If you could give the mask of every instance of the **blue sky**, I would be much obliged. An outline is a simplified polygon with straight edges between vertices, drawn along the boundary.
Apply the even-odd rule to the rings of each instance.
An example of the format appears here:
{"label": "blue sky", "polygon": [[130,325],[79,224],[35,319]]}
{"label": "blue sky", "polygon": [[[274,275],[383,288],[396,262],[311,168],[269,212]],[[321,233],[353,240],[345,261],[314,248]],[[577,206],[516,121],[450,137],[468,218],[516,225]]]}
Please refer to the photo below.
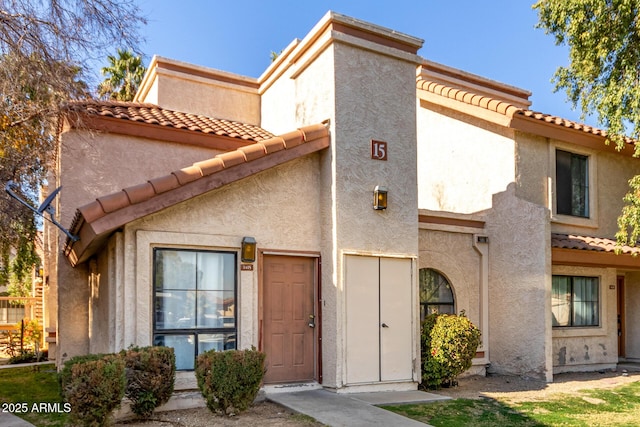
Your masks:
{"label": "blue sky", "polygon": [[[580,111],[573,111],[563,92],[554,93],[551,79],[557,66],[567,64],[568,48],[556,46],[553,37],[536,28],[537,14],[531,7],[534,1],[512,0],[398,0],[392,1],[269,0],[136,0],[149,22],[142,32],[146,40],[142,47],[146,64],[154,54],[187,62],[256,78],[270,65],[270,51],[279,52],[296,38],[303,38],[327,11],[331,10],[423,39],[425,43],[419,53],[422,57],[531,91],[532,109],[574,120],[580,121]],[[586,119],[587,124],[597,125],[594,119]]]}

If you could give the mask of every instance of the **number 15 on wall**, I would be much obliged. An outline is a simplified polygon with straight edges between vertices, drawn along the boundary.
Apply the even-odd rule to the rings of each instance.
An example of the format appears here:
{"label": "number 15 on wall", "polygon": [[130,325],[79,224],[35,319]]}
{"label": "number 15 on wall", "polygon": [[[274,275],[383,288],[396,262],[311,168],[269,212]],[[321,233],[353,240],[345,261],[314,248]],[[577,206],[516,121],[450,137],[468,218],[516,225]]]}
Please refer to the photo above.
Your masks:
{"label": "number 15 on wall", "polygon": [[377,160],[387,160],[387,156],[388,152],[387,147],[387,142],[379,141],[375,140],[371,140],[371,158]]}

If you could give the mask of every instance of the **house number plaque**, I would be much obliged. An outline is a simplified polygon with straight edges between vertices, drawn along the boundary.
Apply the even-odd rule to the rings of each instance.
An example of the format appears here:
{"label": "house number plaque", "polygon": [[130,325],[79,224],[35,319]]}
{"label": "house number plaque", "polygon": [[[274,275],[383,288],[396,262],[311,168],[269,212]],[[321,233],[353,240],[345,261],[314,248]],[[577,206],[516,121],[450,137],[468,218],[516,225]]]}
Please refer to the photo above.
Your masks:
{"label": "house number plaque", "polygon": [[377,160],[382,160],[386,161],[388,152],[387,147],[387,142],[374,140],[371,140],[371,158]]}
{"label": "house number plaque", "polygon": [[241,264],[241,271],[253,271],[253,264]]}

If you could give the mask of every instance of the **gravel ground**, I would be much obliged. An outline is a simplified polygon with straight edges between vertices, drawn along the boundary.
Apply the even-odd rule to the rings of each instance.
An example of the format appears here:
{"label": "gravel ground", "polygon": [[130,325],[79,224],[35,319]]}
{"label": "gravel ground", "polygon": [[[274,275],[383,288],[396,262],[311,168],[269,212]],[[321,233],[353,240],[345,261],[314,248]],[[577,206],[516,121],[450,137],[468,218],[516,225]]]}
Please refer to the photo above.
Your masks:
{"label": "gravel ground", "polygon": [[[572,373],[556,375],[552,384],[537,380],[510,376],[494,376],[482,377],[476,376],[461,378],[457,387],[438,390],[436,393],[454,398],[467,398],[476,399],[489,397],[504,401],[515,402],[546,399],[555,394],[566,393],[577,394],[584,389],[604,389],[616,387],[623,384],[640,381],[640,372],[625,372],[621,370],[617,372]],[[145,422],[126,421],[117,423],[116,426],[125,427],[172,426],[181,427],[235,426],[237,427],[314,426],[318,427],[323,425],[308,418],[294,413],[272,402],[264,401],[256,404],[247,411],[231,418],[213,415],[208,409],[204,408],[157,413],[152,420]]]}

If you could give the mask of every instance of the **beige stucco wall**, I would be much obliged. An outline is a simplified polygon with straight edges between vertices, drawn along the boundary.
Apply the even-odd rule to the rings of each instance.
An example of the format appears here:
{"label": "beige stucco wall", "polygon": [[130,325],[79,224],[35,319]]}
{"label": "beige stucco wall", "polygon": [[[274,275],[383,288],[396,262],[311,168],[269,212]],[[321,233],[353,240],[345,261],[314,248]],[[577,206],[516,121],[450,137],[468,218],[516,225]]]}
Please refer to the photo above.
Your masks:
{"label": "beige stucco wall", "polygon": [[[419,268],[430,268],[438,271],[448,279],[454,293],[455,307],[455,312],[459,313],[464,310],[468,318],[476,325],[480,327],[482,322],[481,313],[481,269],[482,255],[473,246],[474,234],[458,232],[420,229],[420,239]],[[450,254],[457,254],[453,258]]]}
{"label": "beige stucco wall", "polygon": [[[336,111],[334,137],[330,167],[334,176],[333,205],[329,223],[334,239],[334,269],[332,273],[337,293],[337,324],[343,325],[346,311],[344,288],[344,254],[349,253],[383,255],[390,254],[413,258],[418,256],[417,217],[417,200],[415,99],[415,63],[339,43],[334,46],[335,56]],[[377,184],[388,188],[388,208],[384,211],[374,211],[372,207],[373,189]],[[371,139],[388,142],[388,161],[371,160]],[[345,366],[337,366],[336,385],[341,386],[345,381]],[[417,357],[417,324],[414,324],[414,361]],[[344,330],[338,325],[338,342],[344,340]],[[339,355],[341,361],[345,360],[345,347]],[[417,279],[415,275],[412,280],[415,293]],[[416,378],[419,370],[414,366]]]}
{"label": "beige stucco wall", "polygon": [[[93,201],[97,197],[109,194],[129,186],[145,182],[150,179],[214,156],[218,151],[188,145],[156,141],[114,134],[104,134],[76,130],[61,134],[61,148],[58,161],[59,177],[56,185],[64,186],[57,199],[58,220],[63,226],[70,227],[77,208]],[[89,351],[90,335],[95,335],[89,323],[89,306],[95,307],[96,301],[90,300],[91,292],[88,283],[89,266],[85,264],[74,269],[63,257],[48,273],[55,277],[52,286],[57,285],[57,294],[52,291],[52,296],[57,297],[58,315],[57,358],[58,362]],[[52,251],[60,254],[67,237],[58,232],[58,238]],[[154,161],[147,161],[152,152]]]}
{"label": "beige stucco wall", "polygon": [[532,203],[549,207],[549,188],[552,171],[549,147],[547,138],[527,133],[516,132],[516,151],[515,155],[516,169],[516,195]]}
{"label": "beige stucco wall", "polygon": [[493,208],[486,213],[486,228],[490,243],[489,272],[489,318],[491,361],[489,372],[530,376],[548,380],[552,379],[551,355],[552,351],[551,330],[551,258],[549,217],[548,210],[542,206],[530,203],[516,196],[515,184],[511,184],[507,189],[493,197]]}
{"label": "beige stucco wall", "polygon": [[[518,132],[516,140],[517,144],[517,186],[516,194],[528,201],[548,207],[552,214],[552,232],[579,234],[613,238],[617,230],[617,219],[622,209],[622,199],[628,190],[628,180],[635,175],[640,173],[640,161],[635,158],[566,142]],[[559,149],[589,156],[590,194],[590,218],[586,219],[555,214],[555,149]]]}
{"label": "beige stucco wall", "polygon": [[496,125],[433,105],[427,107],[419,105],[417,116],[418,148],[418,157],[419,207],[423,209],[440,210],[461,213],[472,213],[491,208],[492,195],[504,190],[508,184],[515,181],[515,145],[513,139],[513,132],[503,127]]}
{"label": "beige stucco wall", "polygon": [[[170,70],[160,67],[156,69],[155,79],[141,101],[153,103],[163,108],[221,119],[231,120],[254,125],[260,125],[260,97],[257,91],[257,83],[255,79],[221,71],[188,64],[182,64],[187,69],[193,69],[192,73]],[[246,80],[251,86],[243,84]]]}
{"label": "beige stucco wall", "polygon": [[600,282],[600,311],[601,321],[599,327],[579,328],[553,328],[553,359],[554,373],[576,371],[599,368],[614,368],[618,361],[617,348],[616,293],[616,270],[612,269],[564,266],[553,266],[553,274],[587,276],[598,277]]}

